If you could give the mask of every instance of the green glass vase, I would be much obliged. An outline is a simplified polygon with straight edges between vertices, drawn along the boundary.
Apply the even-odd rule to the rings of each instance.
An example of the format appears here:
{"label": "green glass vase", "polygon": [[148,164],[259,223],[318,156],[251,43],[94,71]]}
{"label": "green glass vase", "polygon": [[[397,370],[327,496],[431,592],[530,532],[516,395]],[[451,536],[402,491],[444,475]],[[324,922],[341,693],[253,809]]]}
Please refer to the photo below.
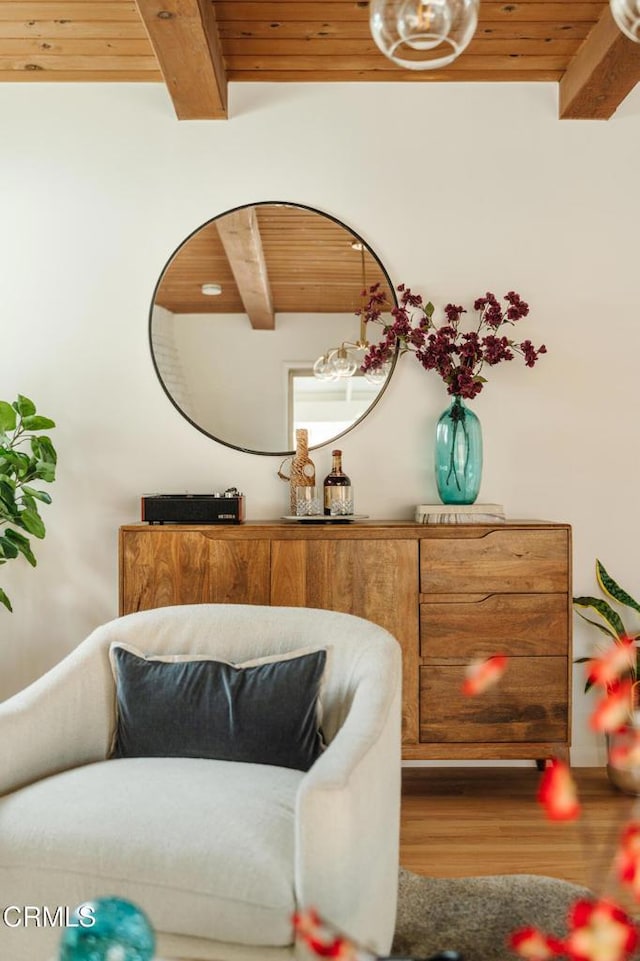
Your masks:
{"label": "green glass vase", "polygon": [[482,434],[480,422],[476,414],[466,406],[461,397],[455,396],[448,407],[439,418],[436,428],[435,453],[435,469],[438,494],[443,504],[473,504],[479,494],[482,472]]}

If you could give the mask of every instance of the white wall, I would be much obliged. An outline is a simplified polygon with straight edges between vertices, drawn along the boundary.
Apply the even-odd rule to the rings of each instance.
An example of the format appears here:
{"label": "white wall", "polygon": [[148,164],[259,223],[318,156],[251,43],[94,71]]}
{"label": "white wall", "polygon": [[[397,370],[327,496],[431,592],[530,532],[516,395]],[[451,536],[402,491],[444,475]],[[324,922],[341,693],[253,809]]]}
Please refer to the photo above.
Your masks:
{"label": "white wall", "polygon": [[[2,569],[2,583],[14,601],[15,615],[0,613],[0,698],[28,682],[76,645],[94,625],[117,614],[117,526],[138,519],[140,492],[177,489],[206,490],[235,484],[247,493],[249,518],[275,518],[286,508],[288,493],[275,459],[242,454],[214,443],[187,425],[167,400],[153,372],[147,340],[147,316],[154,285],[167,257],[193,228],[234,205],[261,200],[286,200],[315,206],[343,220],[377,250],[395,282],[406,282],[438,302],[466,303],[485,290],[518,290],[532,306],[525,333],[550,350],[533,371],[515,363],[496,368],[475,407],[484,427],[486,464],[481,500],[504,502],[512,516],[568,521],[574,528],[574,591],[592,591],[594,557],[599,556],[632,592],[640,590],[637,385],[640,350],[637,235],[640,202],[635,182],[640,141],[640,97],[636,91],[611,122],[558,122],[555,85],[242,85],[231,90],[231,122],[177,122],[161,85],[72,85],[0,84],[0,208],[3,220],[0,235],[0,397],[25,393],[58,422],[59,475],[36,571],[17,561]],[[414,504],[435,499],[431,449],[434,422],[445,405],[445,389],[410,358],[405,357],[381,404],[343,443],[346,468],[357,486],[359,509],[377,518],[409,518]],[[585,729],[586,702],[575,680],[575,762],[598,763],[597,743]],[[577,625],[576,655],[594,639]],[[320,475],[330,464],[324,450],[315,458]]]}

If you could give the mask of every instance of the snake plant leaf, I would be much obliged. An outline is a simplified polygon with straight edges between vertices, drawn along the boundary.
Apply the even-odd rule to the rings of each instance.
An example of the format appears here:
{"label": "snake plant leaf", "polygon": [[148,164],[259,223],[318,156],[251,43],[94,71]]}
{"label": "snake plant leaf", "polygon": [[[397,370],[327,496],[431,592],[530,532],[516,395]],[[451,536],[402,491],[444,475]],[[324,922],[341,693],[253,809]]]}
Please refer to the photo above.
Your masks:
{"label": "snake plant leaf", "polygon": [[16,413],[12,406],[8,402],[0,401],[0,431],[11,431],[15,430],[17,421]]}
{"label": "snake plant leaf", "polygon": [[578,597],[572,599],[575,606],[582,607],[591,608],[603,618],[605,622],[609,624],[618,638],[626,635],[626,630],[621,618],[605,600],[599,598],[588,596]]}
{"label": "snake plant leaf", "polygon": [[617,584],[617,583],[608,573],[600,561],[596,559],[596,575],[598,583],[604,593],[619,603],[632,608],[640,613],[640,604],[636,600]]}
{"label": "snake plant leaf", "polygon": [[619,636],[611,628],[606,626],[602,622],[598,622],[589,618],[578,610],[576,610],[576,614],[582,619],[588,623],[594,626],[608,637],[618,641]]}
{"label": "snake plant leaf", "polygon": [[13,609],[9,599],[5,592],[0,587],[0,603],[4,605],[11,613]]}

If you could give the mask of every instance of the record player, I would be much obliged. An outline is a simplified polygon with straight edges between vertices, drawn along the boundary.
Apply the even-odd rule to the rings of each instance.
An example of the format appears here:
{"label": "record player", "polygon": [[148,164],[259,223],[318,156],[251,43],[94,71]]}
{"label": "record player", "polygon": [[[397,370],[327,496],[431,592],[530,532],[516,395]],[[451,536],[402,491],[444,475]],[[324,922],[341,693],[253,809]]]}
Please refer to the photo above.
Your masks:
{"label": "record player", "polygon": [[188,524],[239,524],[245,520],[245,497],[236,487],[229,487],[223,491],[206,494],[155,494],[143,495],[141,499],[141,520],[153,524],[175,523]]}

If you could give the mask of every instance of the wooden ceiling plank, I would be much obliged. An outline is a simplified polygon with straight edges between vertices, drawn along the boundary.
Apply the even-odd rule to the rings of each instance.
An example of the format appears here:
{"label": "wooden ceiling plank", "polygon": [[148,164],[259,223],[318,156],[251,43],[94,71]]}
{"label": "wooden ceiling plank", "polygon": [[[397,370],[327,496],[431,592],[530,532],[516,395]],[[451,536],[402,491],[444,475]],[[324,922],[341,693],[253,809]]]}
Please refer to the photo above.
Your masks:
{"label": "wooden ceiling plank", "polygon": [[144,40],[148,44],[148,36],[141,21],[96,21],[76,22],[68,20],[12,21],[0,21],[0,38],[7,39],[19,38],[56,40],[61,38],[70,39]]}
{"label": "wooden ceiling plank", "polygon": [[[358,8],[353,1],[345,3],[335,2],[292,2],[285,0],[264,4],[255,0],[217,0],[216,5],[216,14],[219,23],[234,22],[271,22],[295,20],[303,22],[368,22],[368,12],[366,8]],[[565,0],[561,2],[546,2],[538,0],[505,3],[500,0],[481,0],[481,14],[483,20],[494,20],[499,22],[524,20],[531,21],[597,22],[602,10],[602,0],[583,2],[579,0]]]}
{"label": "wooden ceiling plank", "polygon": [[147,38],[131,40],[58,38],[46,40],[31,38],[4,38],[0,35],[0,56],[31,56],[36,57],[44,54],[48,56],[80,56],[100,58],[105,56],[114,57],[145,56],[152,60],[154,69],[158,69]]}
{"label": "wooden ceiling plank", "polygon": [[227,117],[227,77],[213,4],[204,0],[136,0],[177,115],[179,119],[222,119]]}
{"label": "wooden ceiling plank", "polygon": [[561,119],[609,119],[625,98],[640,80],[640,46],[623,35],[614,21],[607,3],[600,19],[587,38],[567,69],[560,83],[559,96],[559,115]]}
{"label": "wooden ceiling plank", "polygon": [[30,79],[47,80],[47,74],[55,74],[55,78],[49,75],[48,79],[59,80],[58,72],[70,72],[81,71],[104,75],[106,71],[113,72],[115,80],[118,73],[144,72],[144,80],[154,79],[153,75],[158,73],[156,59],[152,56],[98,56],[93,54],[85,55],[62,55],[38,52],[32,56],[0,55],[0,72],[15,71],[14,80],[23,79],[16,74],[26,73],[35,75]]}
{"label": "wooden ceiling plank", "polygon": [[[482,37],[475,37],[468,48],[468,54],[481,56],[496,55],[509,56],[556,55],[570,57],[576,53],[581,41],[577,39],[554,38],[509,40]],[[226,41],[225,46],[226,55],[230,59],[237,56],[250,56],[258,58],[287,57],[294,66],[301,60],[301,46],[297,40],[253,40],[243,39]],[[373,40],[309,40],[304,43],[303,56],[338,58],[347,57],[355,63],[364,56],[379,58],[380,54]]]}
{"label": "wooden ceiling plank", "polygon": [[[442,68],[436,71],[421,71],[419,76],[405,69],[399,69],[395,72],[385,72],[377,70],[350,71],[346,70],[316,70],[307,74],[305,78],[306,82],[414,82],[418,81],[436,83],[449,81],[480,82],[559,82],[563,74],[563,70],[538,69],[534,70],[513,69],[497,71],[482,69],[468,70],[462,77],[459,71],[453,71],[447,68]],[[261,70],[258,76],[255,70],[229,70],[229,82],[254,82],[258,79],[262,82],[301,82],[301,76],[289,70]]]}
{"label": "wooden ceiling plank", "polygon": [[[311,79],[304,73],[311,74],[316,72],[347,71],[355,78],[358,71],[377,72],[387,77],[397,71],[397,66],[379,54],[370,56],[352,57],[299,56],[295,58],[272,56],[255,57],[247,56],[229,56],[227,60],[230,71],[254,71],[254,81],[262,78],[264,71],[275,71],[290,72],[298,80]],[[522,56],[500,55],[476,56],[465,52],[451,67],[451,72],[462,73],[479,70],[494,71],[518,69],[523,71],[536,70],[566,71],[569,60],[568,56]],[[408,71],[413,82],[422,80],[429,71]],[[442,70],[434,71],[437,80],[442,78]]]}
{"label": "wooden ceiling plank", "polygon": [[275,317],[264,252],[255,209],[249,207],[227,214],[216,221],[216,226],[244,305],[245,310],[254,329],[271,330],[275,329]]}
{"label": "wooden ceiling plank", "polygon": [[[240,40],[281,40],[286,39],[307,41],[317,39],[342,39],[346,40],[371,39],[370,27],[367,21],[352,23],[315,23],[291,21],[287,22],[240,23],[232,22],[219,24],[219,32],[226,50],[228,45],[225,41]],[[516,21],[500,22],[481,20],[476,31],[476,37],[513,40],[528,39],[584,39],[591,28],[592,23],[587,21],[575,22],[544,22]]]}
{"label": "wooden ceiling plank", "polygon": [[111,82],[115,83],[126,82],[162,82],[162,76],[154,60],[155,70],[140,70],[127,67],[117,71],[95,67],[91,69],[68,69],[66,65],[58,68],[55,72],[39,68],[35,69],[22,65],[18,67],[10,67],[0,64],[0,82],[41,82],[54,80],[59,83],[97,82],[104,83]]}
{"label": "wooden ceiling plank", "polygon": [[134,1],[128,3],[112,2],[91,3],[84,0],[62,0],[54,3],[50,2],[22,0],[18,2],[9,2],[2,0],[0,4],[0,20],[11,21],[35,21],[54,18],[57,20],[94,21],[106,20],[111,21],[128,21],[139,22],[139,14]]}

